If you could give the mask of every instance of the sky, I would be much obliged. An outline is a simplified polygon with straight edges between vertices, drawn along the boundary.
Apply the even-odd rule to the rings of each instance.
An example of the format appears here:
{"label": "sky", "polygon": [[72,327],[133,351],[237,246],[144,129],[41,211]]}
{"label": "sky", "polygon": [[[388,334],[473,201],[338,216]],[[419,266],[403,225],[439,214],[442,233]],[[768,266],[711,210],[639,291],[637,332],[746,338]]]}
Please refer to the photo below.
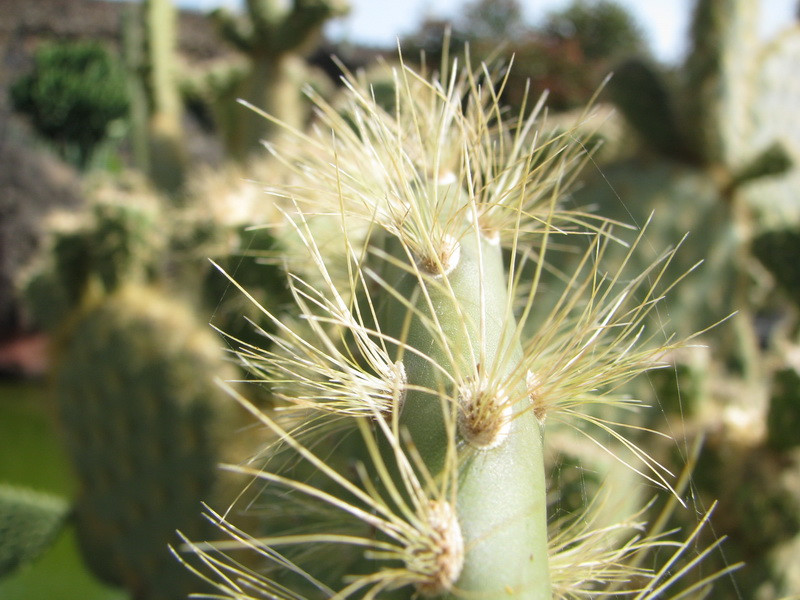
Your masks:
{"label": "sky", "polygon": [[[427,16],[453,17],[466,0],[350,0],[351,12],[349,16],[338,20],[328,26],[327,32],[333,39],[380,46],[393,46],[398,36],[414,31],[419,23]],[[692,0],[616,0],[633,14],[647,36],[657,59],[667,63],[675,63],[683,57]],[[796,0],[762,0],[762,15],[761,32],[766,37],[770,36],[792,21]],[[528,23],[536,25],[548,12],[566,7],[573,0],[521,0]],[[219,6],[227,6],[234,9],[242,6],[243,0],[176,0],[177,4],[183,7],[206,10]]]}

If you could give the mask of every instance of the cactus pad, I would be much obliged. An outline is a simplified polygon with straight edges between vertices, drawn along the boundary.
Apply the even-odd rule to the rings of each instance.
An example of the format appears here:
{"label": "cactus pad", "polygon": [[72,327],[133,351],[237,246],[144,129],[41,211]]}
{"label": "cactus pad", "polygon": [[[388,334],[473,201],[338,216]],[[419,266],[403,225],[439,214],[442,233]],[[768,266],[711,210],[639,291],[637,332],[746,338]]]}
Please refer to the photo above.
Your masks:
{"label": "cactus pad", "polygon": [[218,339],[196,324],[192,314],[148,288],[124,287],[112,296],[83,308],[60,345],[61,356],[55,375],[58,410],[68,450],[75,465],[80,486],[76,507],[78,535],[87,563],[103,580],[129,588],[136,598],[181,598],[198,587],[188,572],[170,555],[167,545],[177,543],[176,529],[196,535],[204,531],[201,503],[213,497],[218,442],[213,431],[225,422],[218,401],[221,393],[210,378],[226,373]]}
{"label": "cactus pad", "polygon": [[57,497],[2,483],[0,487],[0,576],[8,574],[20,566],[35,559],[48,548],[61,529],[68,511],[68,505],[64,500]]}

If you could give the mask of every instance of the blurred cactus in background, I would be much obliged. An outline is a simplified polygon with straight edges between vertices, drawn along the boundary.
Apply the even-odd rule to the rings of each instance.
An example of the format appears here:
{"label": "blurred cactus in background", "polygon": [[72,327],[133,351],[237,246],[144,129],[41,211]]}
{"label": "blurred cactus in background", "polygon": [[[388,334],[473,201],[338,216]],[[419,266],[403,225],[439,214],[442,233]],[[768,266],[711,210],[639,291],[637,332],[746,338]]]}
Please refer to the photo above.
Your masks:
{"label": "blurred cactus in background", "polygon": [[[208,521],[201,516],[202,502],[225,505],[217,464],[223,457],[236,459],[242,435],[237,432],[236,410],[216,384],[215,378],[237,379],[236,368],[225,356],[222,342],[200,317],[224,306],[220,285],[209,285],[211,266],[206,258],[210,253],[266,290],[260,297],[271,304],[270,291],[284,287],[275,283],[275,267],[250,265],[238,254],[251,250],[238,241],[241,225],[193,216],[191,206],[178,207],[165,203],[136,177],[109,185],[101,181],[89,192],[92,199],[86,212],[53,218],[50,231],[51,242],[37,267],[29,275],[26,293],[34,321],[52,333],[53,384],[58,422],[80,485],[71,518],[87,565],[103,582],[127,588],[136,599],[178,599],[197,589],[197,582],[170,553],[168,545],[177,543],[176,528],[207,537]],[[217,321],[236,324],[227,310]],[[236,234],[237,244],[219,243]]]}
{"label": "blurred cactus in background", "polygon": [[69,512],[69,505],[63,499],[50,495],[7,484],[0,484],[0,578],[12,572],[19,567],[37,558],[43,551],[49,547],[62,528]]}
{"label": "blurred cactus in background", "polygon": [[[800,227],[796,190],[800,172],[796,105],[800,97],[791,83],[800,49],[800,30],[795,24],[768,44],[758,38],[759,4],[758,0],[697,0],[691,27],[692,46],[683,69],[669,76],[644,60],[630,60],[619,66],[609,86],[609,96],[626,119],[638,142],[637,150],[599,167],[603,173],[576,195],[582,202],[597,203],[606,215],[641,223],[654,211],[649,237],[653,241],[673,239],[677,231],[690,231],[683,253],[673,264],[677,274],[699,259],[705,260],[702,280],[675,292],[669,315],[682,334],[707,326],[711,317],[735,313],[729,325],[703,337],[712,359],[697,363],[698,354],[673,354],[674,370],[651,375],[651,383],[665,400],[661,405],[670,424],[666,430],[706,441],[693,478],[699,511],[715,498],[720,502],[714,521],[716,532],[732,537],[724,555],[711,563],[742,560],[750,565],[736,576],[736,594],[767,599],[800,592],[780,582],[792,579],[774,560],[796,541],[797,485],[800,469],[794,449],[773,442],[786,436],[779,422],[791,423],[798,399],[787,374],[795,371],[789,358],[798,341],[793,235]],[[710,597],[725,598],[733,591],[724,584]]]}
{"label": "blurred cactus in background", "polygon": [[219,481],[216,466],[222,454],[223,435],[235,428],[230,406],[212,380],[227,371],[218,339],[198,323],[187,305],[166,299],[161,291],[127,284],[99,299],[85,298],[83,307],[71,318],[57,345],[54,384],[58,416],[69,455],[76,469],[80,488],[75,503],[75,526],[86,563],[102,581],[127,588],[135,599],[177,600],[196,590],[196,582],[171,554],[167,545],[176,542],[176,527],[202,535],[210,526],[200,515],[202,501],[213,504]]}
{"label": "blurred cactus in background", "polygon": [[245,5],[246,17],[237,16],[223,9],[218,9],[213,14],[223,38],[244,54],[249,61],[244,69],[234,65],[234,78],[217,76],[218,80],[228,82],[221,88],[228,91],[217,99],[217,115],[229,151],[235,158],[244,159],[253,151],[258,149],[262,139],[269,139],[278,128],[269,121],[255,117],[253,113],[235,105],[234,101],[240,97],[280,120],[297,128],[303,128],[308,115],[308,106],[301,91],[309,79],[308,69],[301,60],[304,54],[311,51],[318,42],[322,27],[329,19],[345,14],[349,8],[345,0],[294,0],[287,2],[272,0],[248,0]]}
{"label": "blurred cactus in background", "polygon": [[161,219],[159,206],[152,195],[143,194],[140,187],[127,198],[120,188],[112,198],[104,197],[101,191],[83,214],[56,214],[51,220],[47,234],[48,243],[37,262],[30,269],[23,287],[32,321],[36,326],[55,332],[82,302],[89,289],[109,294],[125,282],[145,282],[153,279],[159,270],[167,240],[159,226]]}
{"label": "blurred cactus in background", "polygon": [[111,123],[127,114],[129,100],[125,87],[124,72],[118,61],[108,49],[96,42],[55,42],[43,45],[36,51],[33,71],[21,77],[13,83],[10,89],[12,103],[15,110],[27,116],[36,130],[54,143],[61,156],[81,168],[87,167],[94,151],[107,134]]}
{"label": "blurred cactus in background", "polygon": [[158,189],[173,195],[183,189],[188,167],[188,159],[183,132],[183,107],[180,95],[179,77],[176,50],[176,11],[171,0],[146,0],[142,5],[130,8],[123,19],[123,40],[124,54],[132,100],[131,118],[133,127],[132,138],[135,159],[139,169],[148,174]]}

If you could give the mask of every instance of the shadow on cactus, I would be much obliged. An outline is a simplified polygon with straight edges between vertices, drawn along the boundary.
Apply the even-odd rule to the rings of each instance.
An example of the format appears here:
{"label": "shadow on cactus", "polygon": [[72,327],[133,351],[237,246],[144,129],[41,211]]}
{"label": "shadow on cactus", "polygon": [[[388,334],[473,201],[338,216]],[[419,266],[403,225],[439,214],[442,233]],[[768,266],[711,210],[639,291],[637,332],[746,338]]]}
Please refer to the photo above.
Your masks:
{"label": "shadow on cactus", "polygon": [[[197,553],[192,567],[226,598],[411,597],[546,599],[626,594],[638,598],[661,598],[669,591],[690,598],[735,566],[691,579],[684,575],[720,543],[698,550],[692,543],[707,517],[681,542],[661,531],[662,518],[647,524],[647,499],[616,521],[607,521],[601,508],[655,487],[678,498],[673,476],[629,438],[640,429],[623,418],[643,405],[621,388],[638,374],[664,366],[664,353],[686,343],[649,327],[649,318],[675,283],[664,276],[676,249],[667,249],[639,274],[625,271],[646,233],[643,229],[630,243],[621,266],[608,265],[604,255],[627,235],[627,228],[570,204],[569,187],[588,155],[581,125],[550,135],[542,100],[526,118],[507,115],[499,105],[504,71],[450,67],[446,58],[438,75],[419,74],[402,65],[393,73],[396,98],[392,114],[380,109],[370,91],[350,79],[342,105],[333,106],[315,96],[318,121],[308,135],[289,129],[290,142],[270,149],[296,177],[280,194],[290,200],[285,217],[306,249],[308,260],[288,276],[297,314],[292,320],[263,310],[274,326],[268,349],[242,344],[238,356],[279,399],[275,411],[263,411],[238,393],[230,392],[275,439],[245,464],[226,466],[246,482],[239,502],[261,520],[253,530],[241,531],[222,514],[209,513],[229,539],[187,543]],[[631,469],[633,487],[606,485],[599,496],[572,514],[548,515],[548,504],[558,504],[559,489],[546,490],[544,443],[555,433],[567,435]],[[321,249],[311,223],[325,217],[339,242],[339,252]]]}

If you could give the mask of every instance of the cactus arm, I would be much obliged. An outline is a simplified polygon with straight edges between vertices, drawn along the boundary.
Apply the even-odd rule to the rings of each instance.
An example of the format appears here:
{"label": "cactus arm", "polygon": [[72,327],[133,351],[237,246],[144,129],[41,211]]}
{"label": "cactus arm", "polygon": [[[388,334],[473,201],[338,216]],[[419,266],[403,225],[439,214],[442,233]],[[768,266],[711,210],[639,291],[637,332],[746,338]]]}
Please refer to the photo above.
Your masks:
{"label": "cactus arm", "polygon": [[[308,78],[301,56],[318,40],[321,29],[326,20],[346,13],[348,6],[341,0],[296,1],[287,6],[275,0],[247,0],[247,19],[240,21],[226,11],[218,10],[212,13],[223,37],[246,54],[249,60],[249,70],[235,94],[292,127],[301,128],[308,112],[301,91],[302,85]],[[262,140],[272,137],[277,128],[251,112],[240,109],[231,120],[228,135],[230,152],[241,161],[253,150],[259,147]],[[226,102],[230,99],[225,96],[220,101]]]}
{"label": "cactus arm", "polygon": [[691,131],[703,157],[710,164],[730,165],[739,162],[748,149],[743,135],[748,119],[748,107],[752,104],[748,87],[757,47],[758,0],[699,0],[695,6],[691,32],[692,48],[686,63],[688,104],[686,113]]}
{"label": "cactus arm", "polygon": [[752,157],[750,161],[744,164],[733,172],[729,188],[723,191],[723,197],[730,197],[738,187],[765,177],[772,177],[784,174],[792,168],[793,162],[791,157],[780,142],[775,142]]}
{"label": "cactus arm", "polygon": [[145,17],[148,37],[147,44],[150,72],[149,86],[152,106],[149,125],[150,143],[150,175],[158,187],[170,193],[177,193],[184,183],[188,160],[184,143],[182,121],[182,104],[178,88],[175,58],[176,34],[176,12],[171,0],[146,0],[145,5]]}
{"label": "cactus arm", "polygon": [[[414,307],[394,301],[384,313],[384,329],[402,337],[401,324],[410,321],[404,343],[418,352],[402,352],[409,388],[398,423],[409,432],[415,446],[433,474],[446,477],[451,453],[458,447],[458,486],[456,512],[466,551],[459,579],[452,586],[452,593],[475,593],[488,598],[511,597],[537,599],[550,597],[541,430],[529,403],[524,376],[519,375],[523,352],[513,333],[516,325],[508,309],[507,287],[500,246],[485,239],[473,226],[460,238],[457,265],[441,279],[423,273],[399,275],[396,294],[413,299]],[[410,259],[407,249],[396,243],[388,245],[398,262]],[[443,404],[437,391],[445,389],[452,402]],[[484,384],[491,393],[478,392]]]}
{"label": "cactus arm", "polygon": [[140,17],[139,7],[127,7],[122,16],[123,56],[127,74],[127,80],[130,97],[131,140],[132,152],[135,165],[143,172],[149,172],[150,162],[147,134],[147,121],[149,109],[147,91],[143,72],[145,59],[144,54],[144,33]]}
{"label": "cactus arm", "polygon": [[223,38],[239,50],[245,53],[252,52],[252,42],[253,38],[252,27],[248,27],[249,23],[244,22],[236,18],[235,15],[225,8],[218,8],[211,12],[210,16],[217,28]]}
{"label": "cactus arm", "polygon": [[269,39],[281,25],[281,21],[285,18],[286,10],[283,6],[284,3],[273,0],[247,0],[246,4],[248,13],[250,17],[255,37],[263,43],[268,41]]}
{"label": "cactus arm", "polygon": [[275,33],[275,47],[283,49],[304,52],[308,50],[310,45],[317,39],[325,22],[329,19],[345,15],[348,10],[348,6],[340,0],[295,0],[293,9],[285,17],[281,26]]}

